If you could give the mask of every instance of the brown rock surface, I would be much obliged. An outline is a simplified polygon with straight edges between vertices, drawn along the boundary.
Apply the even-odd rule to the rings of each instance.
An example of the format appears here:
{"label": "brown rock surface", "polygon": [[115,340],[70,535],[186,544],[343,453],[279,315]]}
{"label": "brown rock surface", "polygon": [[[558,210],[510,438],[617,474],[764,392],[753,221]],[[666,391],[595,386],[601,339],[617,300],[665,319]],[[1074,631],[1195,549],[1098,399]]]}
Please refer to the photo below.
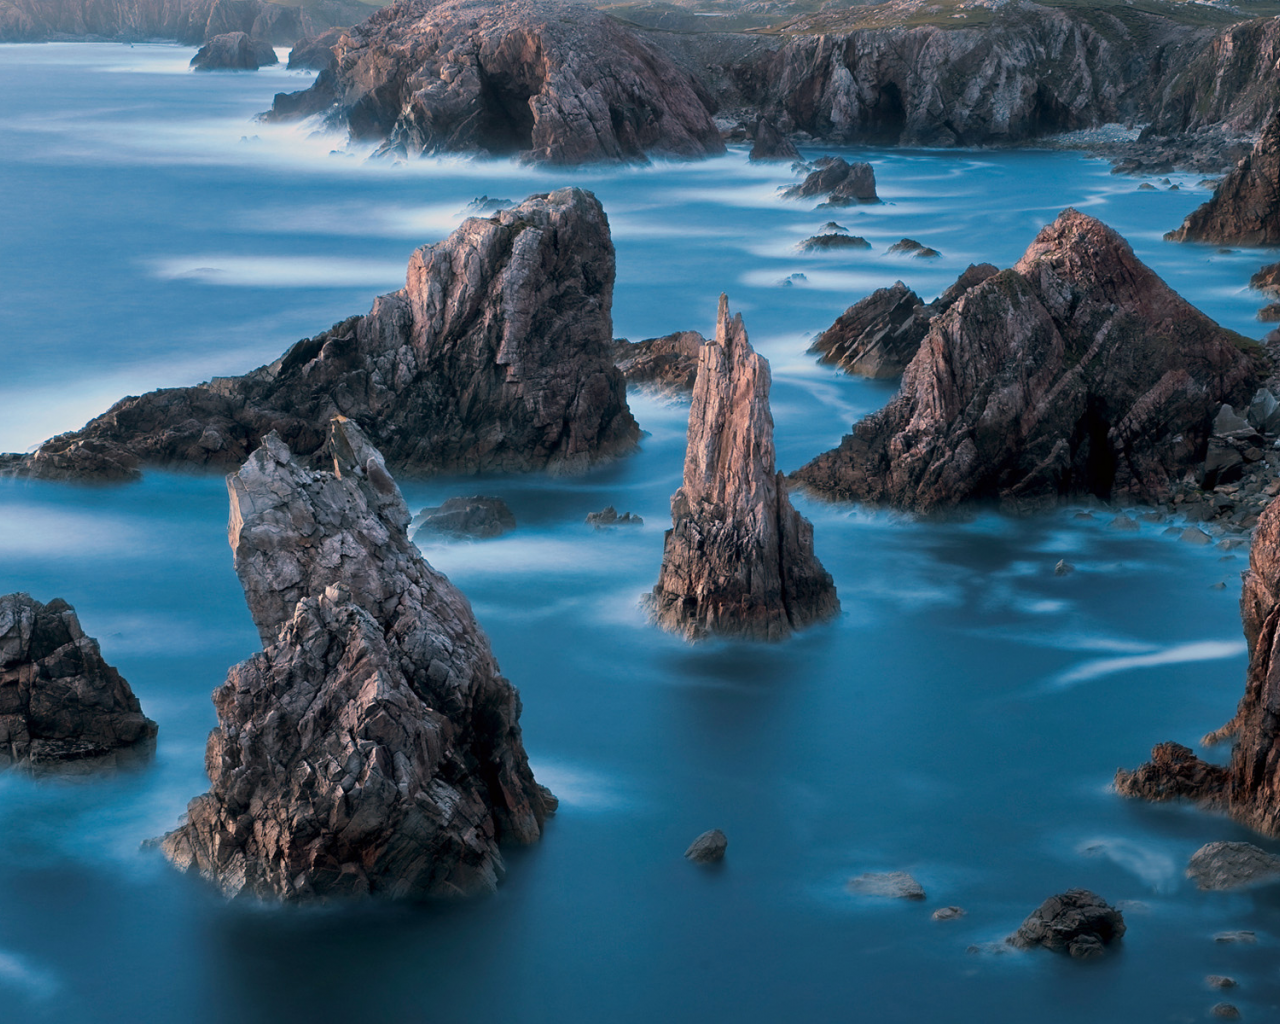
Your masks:
{"label": "brown rock surface", "polygon": [[1250,280],[1250,287],[1269,295],[1280,298],[1280,263],[1265,266],[1252,276]]}
{"label": "brown rock surface", "polygon": [[123,748],[142,744],[156,736],[157,725],[142,714],[138,700],[120,674],[103,660],[97,640],[85,635],[72,606],[57,598],[46,605],[21,592],[0,597],[0,767],[16,763],[40,764],[106,756]]}
{"label": "brown rock surface", "polygon": [[355,138],[382,142],[387,153],[480,152],[517,155],[535,161],[566,165],[605,160],[644,160],[648,154],[695,158],[723,152],[723,143],[709,111],[710,99],[694,77],[628,27],[587,6],[562,0],[513,0],[498,5],[483,0],[399,0],[356,26],[335,46],[336,71],[323,73],[306,93],[277,96],[272,116],[283,119],[334,107]]}
{"label": "brown rock surface", "polygon": [[572,188],[530,198],[514,209],[466,221],[444,241],[418,249],[410,259],[405,289],[376,298],[371,311],[294,345],[279,360],[246,375],[124,399],[80,430],[49,440],[32,455],[0,457],[0,473],[66,479],[137,476],[139,463],[221,467],[238,464],[273,430],[303,459],[319,452],[331,417],[342,414],[361,422],[395,468],[416,473],[549,470],[572,473],[633,450],[640,432],[626,405],[624,378],[611,363],[614,253],[605,214],[593,194]]}
{"label": "brown rock surface", "polygon": [[1212,199],[1191,213],[1179,229],[1166,235],[1168,240],[1238,245],[1269,246],[1280,244],[1280,111],[1270,121],[1253,151],[1219,183]]}
{"label": "brown rock surface", "polygon": [[1082,495],[1161,502],[1170,496],[1171,483],[1203,465],[1215,414],[1223,403],[1245,404],[1268,371],[1269,361],[1259,345],[1218,326],[1177,295],[1137,258],[1119,235],[1095,219],[1069,209],[1040,233],[1015,268],[984,279],[933,322],[889,406],[858,423],[837,449],[821,455],[793,474],[793,479],[823,495],[927,511],[978,499],[1041,503]]}
{"label": "brown rock surface", "polygon": [[202,71],[225,70],[254,70],[279,63],[271,42],[253,38],[244,32],[233,32],[218,35],[208,40],[198,51],[189,64],[193,69]]}
{"label": "brown rock surface", "polygon": [[655,386],[659,390],[683,393],[692,392],[696,375],[699,353],[706,340],[698,331],[681,331],[660,338],[648,339],[634,343],[620,340],[615,343],[614,359],[618,368],[630,384]]}
{"label": "brown rock surface", "polygon": [[767,361],[752,350],[740,315],[729,319],[727,298],[721,295],[716,337],[701,348],[691,406],[683,483],[672,497],[673,529],[667,532],[659,580],[648,602],[657,624],[690,640],[716,635],[762,640],[783,640],[794,630],[833,616],[839,610],[834,584],[814,555],[812,526],[791,506],[784,477],[775,471],[772,418],[769,406],[770,375]]}
{"label": "brown rock surface", "polygon": [[264,641],[264,651],[233,667],[213,698],[219,716],[205,755],[211,790],[190,803],[186,822],[163,839],[162,850],[182,870],[197,870],[228,894],[292,900],[375,894],[395,898],[462,895],[493,890],[505,872],[499,842],[534,843],[556,801],[533,780],[521,741],[519,695],[502,675],[464,595],[425,562],[406,536],[409,512],[380,455],[351,421],[333,420],[328,446],[333,469],[315,472],[302,466],[274,433],[228,481],[231,503],[229,538],[252,617]]}

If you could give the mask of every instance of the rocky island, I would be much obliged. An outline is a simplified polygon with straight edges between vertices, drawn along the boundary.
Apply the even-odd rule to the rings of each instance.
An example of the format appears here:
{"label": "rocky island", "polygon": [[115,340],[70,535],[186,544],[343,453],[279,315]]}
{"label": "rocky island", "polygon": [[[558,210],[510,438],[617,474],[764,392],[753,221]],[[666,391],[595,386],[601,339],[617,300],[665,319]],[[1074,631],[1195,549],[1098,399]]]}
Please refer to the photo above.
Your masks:
{"label": "rocky island", "polygon": [[306,469],[274,432],[228,482],[231,505],[229,533],[236,569],[265,649],[232,669],[213,699],[219,716],[205,755],[211,789],[191,802],[185,823],[163,838],[163,851],[180,869],[197,871],[230,895],[290,901],[373,895],[391,898],[453,897],[493,891],[505,872],[499,844],[537,842],[556,799],[533,779],[521,741],[519,694],[503,676],[464,595],[425,562],[408,538],[409,511],[379,452],[352,421],[332,420],[326,446],[330,470]]}
{"label": "rocky island", "polygon": [[726,295],[720,297],[716,336],[700,349],[689,420],[683,482],[671,500],[673,528],[666,533],[660,579],[646,603],[659,626],[693,641],[715,635],[774,641],[836,614],[840,608],[833,581],[814,554],[812,525],[792,507],[783,475],[776,472],[772,417],[769,405],[770,376],[768,363],[752,349],[740,314],[730,319]]}

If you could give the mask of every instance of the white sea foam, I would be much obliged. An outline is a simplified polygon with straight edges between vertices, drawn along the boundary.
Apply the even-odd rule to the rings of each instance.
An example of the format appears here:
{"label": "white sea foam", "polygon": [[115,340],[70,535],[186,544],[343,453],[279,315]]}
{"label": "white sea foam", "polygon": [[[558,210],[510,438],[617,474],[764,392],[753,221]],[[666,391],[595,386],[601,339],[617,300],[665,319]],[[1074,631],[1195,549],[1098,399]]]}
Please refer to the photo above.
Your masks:
{"label": "white sea foam", "polygon": [[1144,653],[1112,658],[1097,659],[1084,662],[1055,676],[1048,684],[1054,688],[1064,688],[1110,675],[1138,669],[1185,663],[1219,660],[1235,657],[1245,652],[1246,646],[1243,640],[1207,640],[1180,644]]}
{"label": "white sea foam", "polygon": [[292,288],[349,286],[393,289],[404,285],[405,264],[401,262],[356,259],[343,257],[257,256],[222,254],[210,254],[152,260],[150,265],[153,275],[162,280],[191,280],[218,286]]}

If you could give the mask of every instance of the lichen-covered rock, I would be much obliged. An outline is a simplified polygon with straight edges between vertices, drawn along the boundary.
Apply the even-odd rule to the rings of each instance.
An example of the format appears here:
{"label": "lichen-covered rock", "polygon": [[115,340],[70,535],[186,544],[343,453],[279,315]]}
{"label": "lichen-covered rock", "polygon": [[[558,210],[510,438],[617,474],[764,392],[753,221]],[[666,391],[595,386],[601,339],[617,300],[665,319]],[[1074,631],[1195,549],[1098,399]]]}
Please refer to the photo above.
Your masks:
{"label": "lichen-covered rock", "polygon": [[125,679],[103,660],[97,640],[85,635],[73,607],[58,598],[45,605],[22,592],[0,596],[0,767],[18,763],[42,764],[101,757],[155,738],[158,726],[142,714],[140,704]]}
{"label": "lichen-covered rock", "polygon": [[1087,958],[1100,954],[1104,948],[1124,936],[1126,929],[1122,913],[1090,890],[1071,889],[1044,901],[1006,941],[1017,948],[1027,949],[1040,946],[1056,952],[1067,952],[1075,958]]}
{"label": "lichen-covered rock", "polygon": [[484,539],[497,537],[516,528],[516,519],[508,505],[500,498],[488,496],[456,496],[447,499],[439,506],[423,508],[414,519],[413,526],[418,533]]}
{"label": "lichen-covered rock", "polygon": [[300,900],[375,894],[395,898],[463,895],[492,890],[504,874],[499,842],[536,842],[555,799],[534,780],[521,742],[519,694],[503,676],[463,594],[424,561],[406,535],[409,511],[380,454],[350,420],[331,423],[331,470],[315,471],[301,465],[278,436],[271,433],[238,473],[228,478],[231,506],[229,540],[251,614],[265,649],[234,668],[213,696],[219,719],[205,754],[211,789],[190,803],[186,822],[163,839],[162,849],[178,867],[197,870],[231,896]]}
{"label": "lichen-covered rock", "polygon": [[771,641],[784,639],[793,631],[832,616],[840,609],[833,582],[814,554],[812,525],[792,507],[784,478],[776,472],[772,417],[769,405],[770,375],[767,361],[752,350],[740,315],[730,320],[726,296],[720,298],[716,337],[701,348],[690,413],[683,483],[671,498],[673,529],[667,532],[659,580],[647,602],[656,623],[691,640],[716,635]]}
{"label": "lichen-covered rock", "polygon": [[782,193],[783,198],[790,199],[825,198],[825,205],[842,206],[860,203],[878,203],[874,170],[869,163],[861,162],[849,163],[842,158],[826,156],[814,161],[815,170],[809,173],[803,182],[785,189]]}
{"label": "lichen-covered rock", "polygon": [[202,71],[225,70],[255,70],[278,63],[278,57],[269,41],[253,38],[245,32],[232,32],[215,36],[203,45],[192,59],[189,65],[195,70]]}
{"label": "lichen-covered rock", "polygon": [[658,390],[679,393],[692,392],[696,375],[699,353],[706,340],[698,331],[681,331],[663,337],[631,342],[621,339],[615,343],[614,357],[617,366],[629,383],[652,387]]}
{"label": "lichen-covered rock", "polygon": [[639,429],[626,406],[625,381],[611,362],[614,252],[604,211],[592,193],[572,188],[532,197],[514,209],[467,220],[444,241],[418,249],[410,259],[405,289],[376,298],[371,311],[294,345],[279,359],[246,375],[124,399],[80,430],[47,441],[33,454],[0,459],[0,474],[62,479],[136,477],[142,464],[226,467],[241,463],[267,433],[275,430],[303,460],[319,455],[331,416],[343,415],[361,422],[394,468],[415,473],[547,470],[569,474],[635,450]]}
{"label": "lichen-covered rock", "polygon": [[1162,502],[1171,496],[1171,484],[1203,466],[1215,415],[1223,403],[1245,405],[1269,371],[1269,360],[1259,345],[1217,325],[1177,295],[1135,256],[1123,238],[1097,220],[1069,209],[1039,234],[1017,265],[967,290],[945,314],[935,318],[904,376],[899,394],[882,410],[858,423],[840,445],[798,470],[792,478],[821,495],[927,511],[979,499],[1038,504],[1084,495],[1139,502]]}
{"label": "lichen-covered rock", "polygon": [[645,159],[648,154],[694,158],[723,152],[724,144],[707,108],[711,102],[694,77],[628,27],[587,6],[562,0],[515,0],[497,5],[484,0],[398,0],[353,28],[335,45],[336,65],[304,93],[276,96],[272,117],[285,118],[332,108],[357,138],[380,141],[389,153],[469,152],[518,155],[529,160],[556,164]]}
{"label": "lichen-covered rock", "polygon": [[1222,180],[1211,199],[1188,215],[1180,229],[1165,235],[1168,240],[1255,246],[1272,246],[1280,244],[1280,111],[1270,121],[1252,152]]}

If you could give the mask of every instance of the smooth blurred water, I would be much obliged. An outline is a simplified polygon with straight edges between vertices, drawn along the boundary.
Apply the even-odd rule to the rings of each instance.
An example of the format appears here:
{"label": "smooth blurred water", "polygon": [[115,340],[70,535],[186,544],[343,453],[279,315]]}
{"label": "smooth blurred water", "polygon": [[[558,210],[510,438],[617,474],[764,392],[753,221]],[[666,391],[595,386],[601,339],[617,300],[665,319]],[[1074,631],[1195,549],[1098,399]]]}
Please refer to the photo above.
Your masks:
{"label": "smooth blurred water", "polygon": [[[280,910],[230,905],[138,844],[168,829],[204,786],[203,741],[214,720],[208,694],[257,644],[225,542],[226,495],[220,478],[153,473],[138,485],[102,488],[7,482],[0,486],[0,588],[69,599],[161,727],[155,761],[106,778],[0,776],[0,998],[11,1021],[781,1021],[1196,1021],[1221,997],[1202,982],[1212,972],[1241,980],[1225,997],[1259,1021],[1280,1007],[1280,892],[1198,893],[1182,875],[1189,854],[1205,841],[1256,836],[1200,811],[1123,802],[1107,789],[1116,766],[1137,764],[1163,738],[1189,742],[1228,719],[1243,688],[1244,653],[1237,602],[1244,553],[1182,545],[1158,523],[1129,534],[1108,529],[1109,513],[939,523],[801,502],[844,604],[841,619],[782,645],[684,644],[646,626],[636,600],[654,582],[683,455],[685,405],[632,393],[632,408],[649,434],[639,455],[581,480],[526,477],[402,482],[413,509],[457,493],[498,493],[515,509],[519,530],[494,542],[422,545],[469,596],[507,674],[523,691],[525,740],[537,774],[563,801],[541,844],[510,855],[508,880],[496,897],[456,906]],[[569,183],[594,189],[608,210],[618,251],[615,330],[633,338],[711,325],[723,289],[772,363],[780,467],[789,470],[830,445],[893,390],[814,365],[807,340],[865,292],[899,277],[930,298],[972,260],[1009,265],[1062,206],[1077,205],[1113,224],[1170,283],[1221,323],[1260,337],[1246,279],[1268,256],[1164,244],[1159,238],[1207,194],[1183,176],[1184,191],[1143,192],[1096,160],[1053,152],[869,152],[886,205],[831,214],[775,198],[787,168],[750,166],[741,150],[707,163],[548,172],[497,162],[370,163],[332,136],[251,122],[275,91],[304,87],[308,77],[278,69],[239,75],[191,75],[188,48],[88,45],[0,46],[0,347],[0,450],[21,449],[82,422],[122,394],[247,370],[399,285],[412,247],[444,237],[478,194],[514,199]],[[1084,965],[1049,955],[966,951],[1004,938],[1041,899],[1074,885],[1125,901],[1129,932],[1116,955]],[[865,870],[911,870],[930,895],[923,905],[854,897],[844,882]],[[793,245],[833,218],[874,243],[871,251],[799,256]],[[689,839],[713,826],[730,836],[722,868],[701,871],[681,859]],[[607,503],[645,516],[643,528],[595,532],[582,518]],[[882,254],[904,235],[944,252],[933,264]],[[1255,946],[1215,944],[1217,930],[1256,929]],[[930,912],[951,903],[968,909],[959,921],[932,922]],[[1051,569],[1062,556],[1079,568],[1061,579]]]}

